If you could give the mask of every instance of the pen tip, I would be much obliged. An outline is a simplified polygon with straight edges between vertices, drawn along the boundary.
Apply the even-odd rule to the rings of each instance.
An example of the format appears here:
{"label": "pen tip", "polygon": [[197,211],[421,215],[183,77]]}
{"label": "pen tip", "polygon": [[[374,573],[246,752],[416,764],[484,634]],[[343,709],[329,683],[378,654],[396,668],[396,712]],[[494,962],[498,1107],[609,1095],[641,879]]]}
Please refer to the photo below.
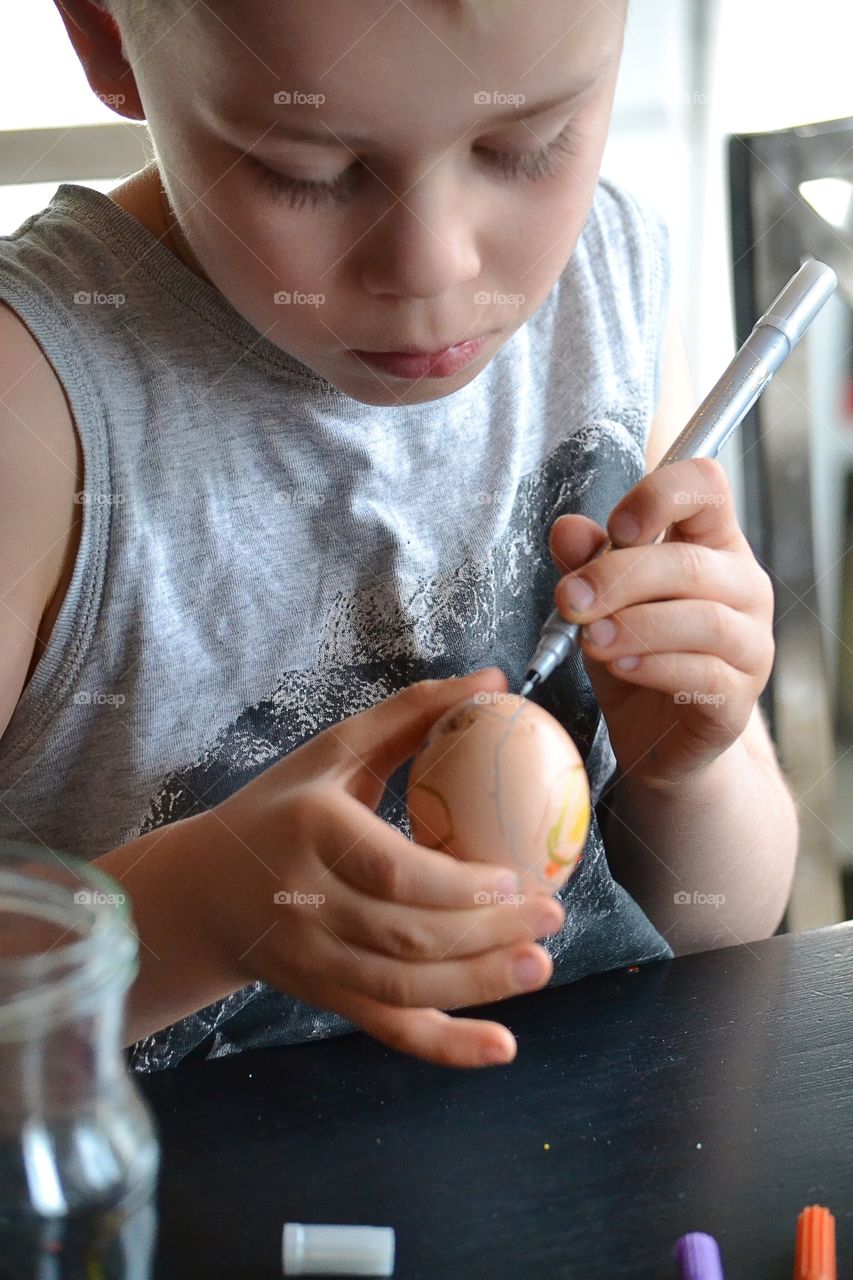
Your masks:
{"label": "pen tip", "polygon": [[538,673],[532,672],[528,672],[521,690],[520,696],[527,697],[535,689],[539,682],[539,678]]}

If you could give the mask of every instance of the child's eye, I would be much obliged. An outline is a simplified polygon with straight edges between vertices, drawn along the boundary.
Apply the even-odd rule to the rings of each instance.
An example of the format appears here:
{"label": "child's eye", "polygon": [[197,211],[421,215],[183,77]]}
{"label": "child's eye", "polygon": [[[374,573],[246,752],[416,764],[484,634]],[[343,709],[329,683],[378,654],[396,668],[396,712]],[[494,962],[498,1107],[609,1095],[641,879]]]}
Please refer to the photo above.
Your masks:
{"label": "child's eye", "polygon": [[572,127],[568,125],[553,141],[538,151],[521,153],[488,151],[481,153],[488,157],[488,163],[497,167],[503,175],[510,177],[523,176],[533,181],[543,178],[553,176],[557,169],[557,159],[560,155],[567,156],[577,155],[576,139]]}
{"label": "child's eye", "polygon": [[261,185],[269,188],[278,196],[283,196],[292,207],[301,207],[308,201],[316,206],[326,202],[342,202],[348,198],[360,172],[359,162],[355,162],[335,178],[327,182],[318,182],[292,178],[277,172],[247,152],[244,157]]}
{"label": "child's eye", "polygon": [[[325,203],[342,203],[348,200],[367,171],[357,160],[331,181],[314,181],[292,178],[277,172],[247,152],[244,157],[260,183],[282,197],[294,208],[302,208],[307,201],[315,206]],[[488,167],[496,169],[502,177],[513,178],[522,177],[532,181],[552,176],[556,171],[558,157],[576,155],[574,133],[568,126],[560,135],[540,150],[533,152],[504,152],[485,150],[479,152]]]}

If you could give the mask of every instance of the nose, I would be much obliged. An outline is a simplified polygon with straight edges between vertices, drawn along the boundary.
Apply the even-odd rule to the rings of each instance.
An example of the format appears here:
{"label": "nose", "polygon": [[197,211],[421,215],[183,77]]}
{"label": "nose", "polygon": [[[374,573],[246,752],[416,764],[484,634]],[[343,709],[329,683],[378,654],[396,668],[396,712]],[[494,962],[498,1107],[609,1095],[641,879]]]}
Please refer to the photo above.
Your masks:
{"label": "nose", "polygon": [[476,282],[481,272],[480,256],[476,246],[476,234],[470,213],[436,187],[419,195],[417,187],[402,198],[394,200],[361,243],[361,279],[365,291],[377,297],[434,298]]}

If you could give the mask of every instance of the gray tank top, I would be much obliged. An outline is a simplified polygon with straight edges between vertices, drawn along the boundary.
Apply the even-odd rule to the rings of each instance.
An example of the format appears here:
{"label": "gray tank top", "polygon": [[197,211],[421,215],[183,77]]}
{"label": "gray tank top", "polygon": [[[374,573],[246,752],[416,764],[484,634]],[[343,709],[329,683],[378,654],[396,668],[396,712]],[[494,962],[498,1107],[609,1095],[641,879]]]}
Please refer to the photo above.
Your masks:
{"label": "gray tank top", "polygon": [[[545,301],[470,384],[444,398],[413,406],[373,407],[354,400],[266,339],[214,287],[191,271],[141,223],[100,191],[62,183],[48,205],[0,242],[0,294],[35,336],[66,392],[80,437],[85,463],[81,540],[72,580],[48,644],[0,742],[0,839],[40,842],[89,860],[146,832],[212,807],[312,736],[413,682],[497,665],[519,690],[541,625],[551,611],[557,574],[547,548],[548,531],[559,514],[579,511],[604,525],[614,504],[643,476],[645,444],[658,399],[670,280],[668,231],[661,217],[619,186],[602,178],[573,256]],[[192,1057],[218,1057],[250,1047],[306,1041],[354,1030],[348,1020],[256,982],[138,1042],[127,1054],[132,1069],[153,1072]],[[674,954],[635,902],[611,877],[595,813],[579,868],[559,895],[567,911],[564,928],[544,943],[554,959],[553,984]],[[615,766],[609,736],[578,655],[551,676],[536,698],[568,728],[585,758],[595,804]],[[410,837],[404,802],[408,763],[391,778],[377,812]]]}

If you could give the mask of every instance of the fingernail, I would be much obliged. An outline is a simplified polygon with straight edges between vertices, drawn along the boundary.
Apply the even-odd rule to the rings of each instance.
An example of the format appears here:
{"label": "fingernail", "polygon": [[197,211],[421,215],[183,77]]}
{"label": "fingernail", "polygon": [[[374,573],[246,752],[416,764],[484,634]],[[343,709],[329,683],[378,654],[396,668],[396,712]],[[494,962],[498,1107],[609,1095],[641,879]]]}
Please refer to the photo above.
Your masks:
{"label": "fingernail", "polygon": [[620,512],[610,523],[612,535],[618,542],[633,542],[639,533],[639,524],[635,517],[627,512]]}
{"label": "fingernail", "polygon": [[511,1055],[505,1047],[495,1044],[490,1044],[484,1050],[482,1056],[483,1063],[489,1065],[507,1064],[511,1059]]}
{"label": "fingernail", "polygon": [[612,642],[616,634],[615,624],[609,619],[600,619],[586,626],[582,630],[585,637],[595,645],[606,646]]}
{"label": "fingernail", "polygon": [[591,607],[595,600],[595,595],[588,583],[584,579],[577,577],[570,577],[566,579],[562,590],[573,612],[582,612]]}
{"label": "fingernail", "polygon": [[541,980],[541,964],[537,957],[525,956],[515,962],[514,969],[515,978],[521,989],[526,990],[539,984]]}
{"label": "fingernail", "polygon": [[519,879],[517,875],[510,874],[502,877],[498,882],[496,889],[496,893],[507,896],[513,896],[519,894],[521,888]]}
{"label": "fingernail", "polygon": [[633,670],[640,664],[640,658],[637,656],[625,656],[615,660],[613,665],[619,670],[628,671]]}

